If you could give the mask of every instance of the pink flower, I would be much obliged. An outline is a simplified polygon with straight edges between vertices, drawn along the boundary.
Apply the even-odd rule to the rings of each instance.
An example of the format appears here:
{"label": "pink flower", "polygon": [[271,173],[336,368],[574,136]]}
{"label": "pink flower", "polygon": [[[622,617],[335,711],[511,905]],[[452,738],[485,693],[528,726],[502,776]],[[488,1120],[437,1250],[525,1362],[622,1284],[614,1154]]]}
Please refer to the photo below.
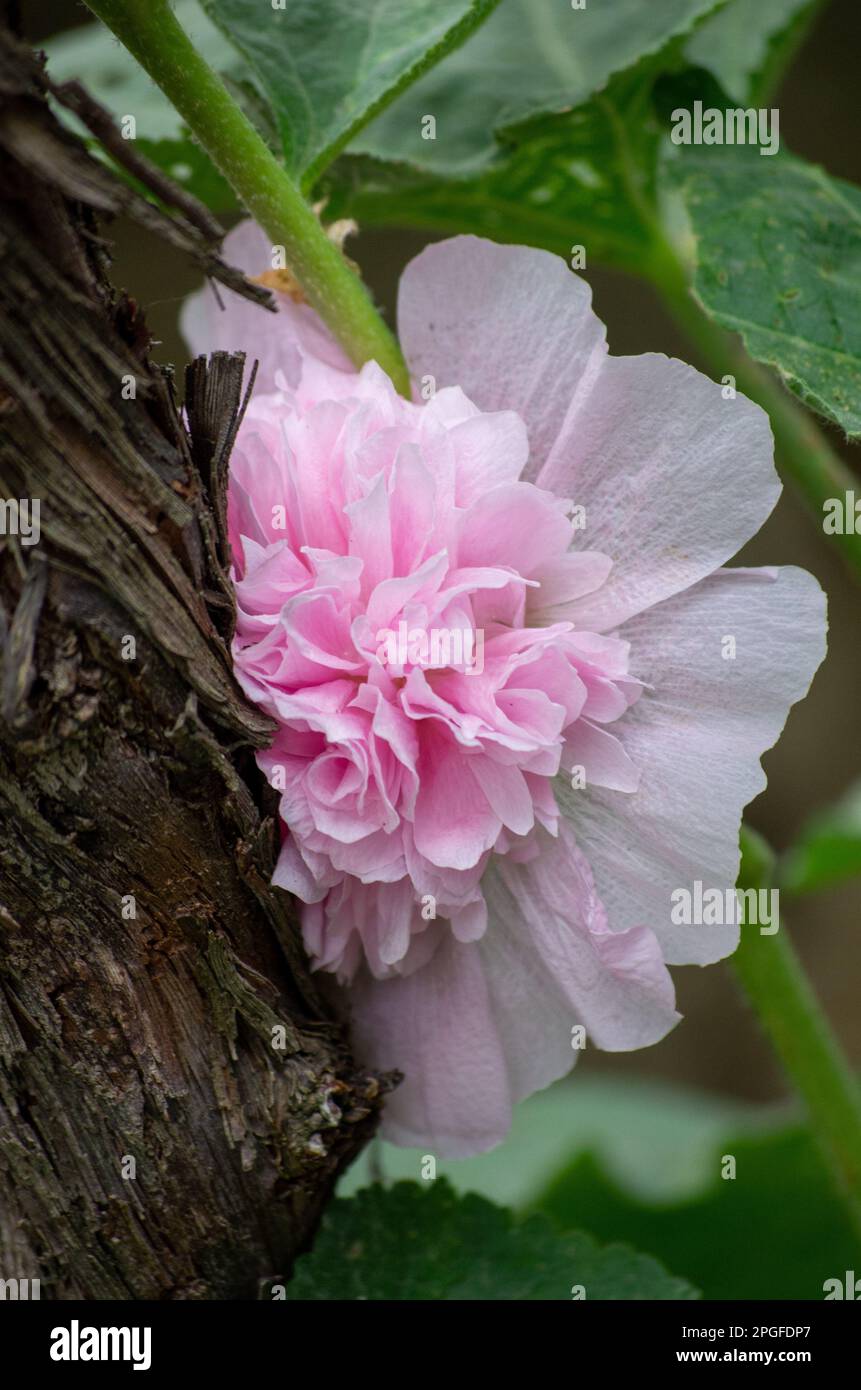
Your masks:
{"label": "pink flower", "polygon": [[[261,361],[258,385],[233,453],[229,515],[238,609],[234,662],[243,690],[278,722],[278,736],[258,762],[280,794],[284,836],[274,881],[303,900],[303,937],[314,966],[337,976],[362,1060],[406,1075],[388,1102],[383,1133],[396,1142],[463,1157],[503,1139],[516,1101],[567,1073],[576,1058],[571,1031],[582,1024],[589,1044],[618,1051],[655,1043],[678,1021],[668,964],[712,962],[735,949],[737,925],[675,925],[672,894],[697,883],[726,890],[736,881],[741,810],[765,785],[758,758],[777,739],[790,705],[804,694],[824,651],[824,595],[804,571],[721,568],[767,517],[779,494],[766,415],[682,363],[657,355],[610,358],[586,285],[549,253],[462,237],[429,247],[404,272],[399,299],[400,338],[417,387],[413,403],[400,398],[375,363],[356,372],[310,310],[281,296],[278,318],[229,294],[226,313],[205,290],[185,309],[184,331],[195,352],[240,348]],[[227,238],[227,256],[253,275],[269,267],[271,249],[260,231],[247,223]]]}

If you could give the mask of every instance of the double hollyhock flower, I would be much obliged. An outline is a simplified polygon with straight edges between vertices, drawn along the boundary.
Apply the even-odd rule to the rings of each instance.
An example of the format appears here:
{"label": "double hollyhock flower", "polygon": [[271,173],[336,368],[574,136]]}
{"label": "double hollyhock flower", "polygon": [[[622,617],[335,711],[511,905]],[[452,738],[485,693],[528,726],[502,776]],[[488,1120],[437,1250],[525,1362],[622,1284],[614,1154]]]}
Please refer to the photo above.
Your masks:
{"label": "double hollyhock flower", "polygon": [[[399,289],[399,336],[417,388],[405,401],[374,362],[357,372],[310,309],[280,294],[277,317],[230,294],[223,312],[209,290],[189,301],[182,326],[194,352],[242,348],[261,368],[231,461],[229,520],[238,614],[233,660],[242,689],[277,722],[278,735],[257,761],[279,794],[284,837],[273,882],[301,898],[303,939],[314,966],[336,976],[359,1056],[368,1064],[405,1073],[386,1106],[384,1133],[396,1142],[462,1157],[504,1138],[515,1102],[570,1070],[578,1024],[592,1046],[626,1051],[659,1041],[678,1020],[667,964],[710,963],[734,950],[737,925],[674,925],[671,894],[699,883],[724,890],[736,881],[741,810],[765,785],[759,762],[824,655],[824,597],[802,570],[721,568],[771,512],[779,493],[767,416],[685,365],[660,355],[611,358],[586,285],[552,254],[461,237],[429,247],[408,266]],[[226,255],[252,276],[267,270],[272,250],[260,230],[246,223],[227,239]]]}

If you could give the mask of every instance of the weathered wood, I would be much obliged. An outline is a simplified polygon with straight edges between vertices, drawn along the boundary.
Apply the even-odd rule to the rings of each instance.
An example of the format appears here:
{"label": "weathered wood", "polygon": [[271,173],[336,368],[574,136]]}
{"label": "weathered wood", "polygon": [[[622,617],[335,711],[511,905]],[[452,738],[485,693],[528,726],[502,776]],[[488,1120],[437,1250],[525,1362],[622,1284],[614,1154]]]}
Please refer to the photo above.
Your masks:
{"label": "weathered wood", "polygon": [[[122,210],[194,253],[212,274],[258,298],[261,293],[222,266],[184,198],[175,217],[150,205],[59,127],[45,102],[45,76],[29,51],[0,29],[0,497],[40,499],[40,544],[0,537],[0,817],[0,1278],[41,1278],[43,1298],[254,1298],[263,1279],[286,1275],[296,1253],[307,1243],[337,1174],[372,1131],[385,1081],[358,1068],[308,973],[288,898],[269,887],[277,836],[274,805],[252,758],[270,726],[243,698],[231,674],[232,594],[226,576],[225,473],[241,405],[242,360],[221,354],[194,364],[188,379],[188,430],[175,409],[172,381],[149,361],[147,330],[133,302],[113,293],[106,275],[107,249],[94,217]],[[76,97],[94,129],[102,119]]]}

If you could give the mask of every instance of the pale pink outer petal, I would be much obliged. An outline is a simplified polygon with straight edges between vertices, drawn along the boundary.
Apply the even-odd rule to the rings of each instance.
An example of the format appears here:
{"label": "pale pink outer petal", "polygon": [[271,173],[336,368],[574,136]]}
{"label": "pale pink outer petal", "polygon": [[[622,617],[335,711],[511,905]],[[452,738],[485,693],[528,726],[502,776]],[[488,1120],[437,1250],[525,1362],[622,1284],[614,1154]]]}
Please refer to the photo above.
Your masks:
{"label": "pale pink outer petal", "polygon": [[357,1056],[374,1068],[402,1070],[405,1079],[386,1100],[382,1129],[385,1138],[398,1145],[428,1148],[437,1157],[466,1157],[500,1142],[510,1129],[512,1106],[504,1055],[493,1016],[492,1005],[477,944],[457,942],[446,929],[431,960],[410,976],[376,981],[364,967],[349,990],[353,1043]]}
{"label": "pale pink outer petal", "polygon": [[482,881],[492,921],[479,942],[460,946],[445,935],[431,962],[406,979],[372,980],[366,971],[350,995],[355,1048],[364,1062],[383,1069],[398,1067],[406,1077],[386,1103],[382,1133],[401,1145],[426,1146],[439,1157],[463,1157],[502,1142],[510,1127],[512,1104],[569,1072],[576,1059],[571,1029],[583,1024],[587,1042],[608,1050],[629,1050],[660,1040],[677,1023],[673,986],[654,935],[644,926],[616,934],[610,932],[585,859],[576,846],[569,827],[562,825],[560,840],[542,834],[540,854],[525,864],[500,856]]}
{"label": "pale pink outer petal", "polygon": [[766,520],[780,493],[767,414],[740,394],[725,400],[720,386],[685,364],[654,353],[622,359],[606,355],[603,327],[590,308],[590,289],[556,255],[523,246],[502,246],[472,237],[458,237],[430,246],[411,262],[402,276],[398,314],[403,347],[413,375],[433,374],[438,385],[458,385],[482,410],[516,409],[527,422],[531,457],[522,477],[585,508],[586,524],[575,545],[606,554],[614,562],[607,584],[566,609],[565,616],[591,630],[604,631],[695,583],[729,560]]}
{"label": "pale pink outer petal", "polygon": [[[572,791],[567,781],[556,778],[555,792],[589,861],[613,931],[646,921],[660,940],[667,962],[707,964],[732,952],[738,940],[737,926],[684,926],[671,923],[672,891],[692,888],[695,881],[722,891],[734,887],[739,866],[738,833],[743,808],[764,788],[766,780],[758,759],[777,740],[792,704],[802,698],[825,653],[825,596],[813,576],[790,566],[776,570],[725,569],[625,624],[619,634],[631,642],[631,667],[649,686],[615,731],[641,773],[638,791],[630,794],[596,787]],[[722,640],[730,635],[736,639],[736,659],[722,658]]]}
{"label": "pale pink outer petal", "polygon": [[[243,351],[247,354],[246,379],[253,360],[259,362],[254,394],[270,393],[276,389],[275,372],[282,371],[288,385],[295,388],[299,381],[303,354],[319,359],[329,366],[353,373],[355,368],[309,306],[295,304],[286,294],[273,295],[278,307],[276,314],[218,285],[218,291],[209,283],[185,301],[180,317],[180,330],[193,355],[208,354],[216,350]],[[272,244],[257,223],[245,219],[229,233],[223,243],[223,259],[251,278],[272,269]]]}
{"label": "pale pink outer petal", "polygon": [[398,302],[398,326],[403,349],[414,380],[433,375],[437,389],[458,385],[482,411],[514,410],[526,421],[531,459],[522,477],[530,482],[547,458],[574,400],[587,393],[606,353],[605,328],[592,311],[589,284],[573,275],[562,258],[531,247],[500,245],[474,236],[460,236],[427,247],[407,266],[401,278]]}
{"label": "pale pink outer petal", "polygon": [[724,400],[722,387],[686,364],[657,353],[632,357],[608,357],[587,399],[575,402],[536,483],[585,507],[585,523],[577,544],[610,555],[614,565],[604,586],[565,607],[565,616],[583,628],[603,632],[692,585],[730,560],[770,515],[781,489],[773,464],[773,442],[767,414],[741,394]]}
{"label": "pale pink outer petal", "polygon": [[496,1023],[503,1041],[513,1098],[518,1100],[556,1080],[570,1069],[578,1053],[572,1048],[572,1026],[584,1025],[587,1044],[609,1051],[634,1050],[660,1041],[678,1022],[672,982],[654,933],[639,924],[620,934],[611,931],[586,858],[577,845],[570,826],[563,819],[556,840],[543,834],[541,853],[523,863],[511,857],[495,857],[482,882],[491,924],[479,947],[491,993]]}

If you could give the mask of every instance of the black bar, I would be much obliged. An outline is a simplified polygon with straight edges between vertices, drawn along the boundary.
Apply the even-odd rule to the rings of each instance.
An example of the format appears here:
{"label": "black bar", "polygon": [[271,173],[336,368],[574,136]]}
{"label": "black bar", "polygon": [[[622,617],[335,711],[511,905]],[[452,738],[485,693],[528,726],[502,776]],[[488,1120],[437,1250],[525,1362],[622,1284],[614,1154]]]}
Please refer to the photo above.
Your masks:
{"label": "black bar", "polygon": [[[776,1366],[801,1365],[818,1372],[851,1363],[858,1337],[857,1311],[841,1302],[595,1302],[495,1304],[473,1302],[432,1307],[416,1303],[336,1302],[158,1303],[11,1301],[0,1302],[0,1346],[5,1370],[13,1366],[64,1380],[130,1374],[156,1381],[185,1373],[253,1378],[279,1373],[285,1385],[299,1374],[306,1383],[317,1375],[353,1377],[371,1369],[380,1379],[413,1382],[418,1368],[424,1381],[436,1363],[442,1375],[478,1356],[483,1364],[515,1352],[520,1363],[534,1356],[536,1373],[558,1358],[574,1374],[587,1374],[596,1357],[605,1374],[707,1364]],[[103,1340],[106,1355],[115,1349],[120,1359],[52,1360],[51,1351],[102,1350],[101,1328],[126,1330]]]}

